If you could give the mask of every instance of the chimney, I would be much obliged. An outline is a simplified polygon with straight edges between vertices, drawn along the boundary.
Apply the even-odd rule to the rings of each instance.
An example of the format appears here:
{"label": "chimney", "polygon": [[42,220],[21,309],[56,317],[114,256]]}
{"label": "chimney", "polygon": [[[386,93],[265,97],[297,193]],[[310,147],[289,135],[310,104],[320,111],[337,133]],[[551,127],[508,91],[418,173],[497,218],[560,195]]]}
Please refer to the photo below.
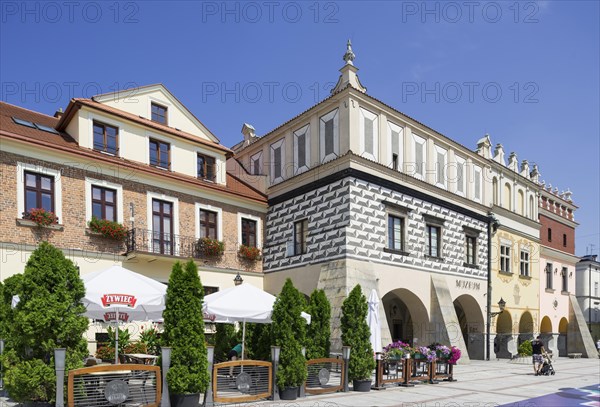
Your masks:
{"label": "chimney", "polygon": [[254,127],[250,124],[244,123],[241,131],[244,136],[244,144],[249,145],[256,136]]}
{"label": "chimney", "polygon": [[55,118],[59,119],[63,116],[63,112],[64,113],[62,108],[60,108],[55,112],[54,116]]}
{"label": "chimney", "polygon": [[504,166],[506,166],[506,164],[504,158],[504,150],[502,144],[498,143],[495,148],[494,153],[494,160],[498,162]]}

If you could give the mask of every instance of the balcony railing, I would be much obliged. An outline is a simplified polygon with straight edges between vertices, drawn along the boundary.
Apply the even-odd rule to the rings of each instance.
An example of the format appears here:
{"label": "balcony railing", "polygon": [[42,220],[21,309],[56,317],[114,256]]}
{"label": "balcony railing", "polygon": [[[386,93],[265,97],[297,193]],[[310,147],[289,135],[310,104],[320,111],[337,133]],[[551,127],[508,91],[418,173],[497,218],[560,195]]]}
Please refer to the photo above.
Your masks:
{"label": "balcony railing", "polygon": [[137,252],[150,253],[159,255],[174,256],[188,258],[203,258],[205,257],[198,247],[198,241],[195,237],[172,234],[164,234],[150,230],[135,228],[128,231],[126,240],[127,246],[127,253]]}

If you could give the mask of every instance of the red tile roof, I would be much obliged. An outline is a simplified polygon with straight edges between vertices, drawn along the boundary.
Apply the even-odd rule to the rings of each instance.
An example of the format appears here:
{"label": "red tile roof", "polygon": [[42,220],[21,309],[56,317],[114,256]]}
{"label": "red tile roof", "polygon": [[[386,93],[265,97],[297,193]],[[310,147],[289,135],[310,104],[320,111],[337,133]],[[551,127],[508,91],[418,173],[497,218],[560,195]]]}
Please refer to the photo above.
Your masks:
{"label": "red tile roof", "polygon": [[128,167],[155,175],[159,177],[191,184],[200,188],[237,196],[266,204],[267,200],[266,195],[253,188],[231,174],[227,173],[225,186],[204,181],[187,175],[161,170],[146,164],[118,157],[109,156],[100,152],[79,146],[75,139],[63,131],[60,131],[56,134],[32,128],[15,123],[12,117],[54,128],[58,127],[59,119],[0,101],[0,137],[31,144],[38,148],[47,148],[61,151],[67,153]]}
{"label": "red tile roof", "polygon": [[220,144],[180,130],[156,122],[146,118],[141,117],[95,101],[91,99],[81,98],[73,98],[57,125],[57,129],[64,131],[72,117],[81,106],[85,106],[97,110],[126,119],[144,126],[149,127],[192,142],[199,143],[217,150],[224,152],[228,157],[232,155],[232,151],[228,148]]}

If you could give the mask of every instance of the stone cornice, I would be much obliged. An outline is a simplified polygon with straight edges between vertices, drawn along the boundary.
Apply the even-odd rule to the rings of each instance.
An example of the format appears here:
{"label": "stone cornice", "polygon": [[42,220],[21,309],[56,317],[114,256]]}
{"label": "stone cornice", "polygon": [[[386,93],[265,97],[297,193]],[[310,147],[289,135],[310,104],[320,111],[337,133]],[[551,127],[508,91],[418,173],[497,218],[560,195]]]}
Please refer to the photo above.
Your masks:
{"label": "stone cornice", "polygon": [[539,214],[547,217],[560,223],[562,223],[574,229],[580,224],[576,222],[565,218],[542,207],[539,207]]}
{"label": "stone cornice", "polygon": [[579,257],[572,254],[561,251],[547,246],[541,245],[540,248],[540,255],[543,256],[561,261],[570,264],[574,266],[580,259]]}

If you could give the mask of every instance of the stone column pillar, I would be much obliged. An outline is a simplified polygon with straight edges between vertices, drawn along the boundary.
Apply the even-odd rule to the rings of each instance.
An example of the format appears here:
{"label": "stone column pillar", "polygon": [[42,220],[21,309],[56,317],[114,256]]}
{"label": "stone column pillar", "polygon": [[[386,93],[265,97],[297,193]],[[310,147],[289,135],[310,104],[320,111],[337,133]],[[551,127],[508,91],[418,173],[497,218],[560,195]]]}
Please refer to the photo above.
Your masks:
{"label": "stone column pillar", "polygon": [[507,343],[506,344],[508,352],[510,355],[510,358],[518,353],[518,339],[519,335],[518,334],[514,334],[510,335],[511,334],[507,335],[506,334],[506,339]]}
{"label": "stone column pillar", "polygon": [[500,349],[500,345],[499,340],[497,343],[496,340],[496,334],[494,333],[490,333],[490,341],[489,350],[490,348],[489,360],[496,360],[497,358],[497,354],[496,354],[499,350]]}
{"label": "stone column pillar", "polygon": [[559,335],[558,333],[551,333],[553,334],[549,334],[549,338],[547,350],[552,352],[553,358],[557,358],[559,355],[558,341]]}

